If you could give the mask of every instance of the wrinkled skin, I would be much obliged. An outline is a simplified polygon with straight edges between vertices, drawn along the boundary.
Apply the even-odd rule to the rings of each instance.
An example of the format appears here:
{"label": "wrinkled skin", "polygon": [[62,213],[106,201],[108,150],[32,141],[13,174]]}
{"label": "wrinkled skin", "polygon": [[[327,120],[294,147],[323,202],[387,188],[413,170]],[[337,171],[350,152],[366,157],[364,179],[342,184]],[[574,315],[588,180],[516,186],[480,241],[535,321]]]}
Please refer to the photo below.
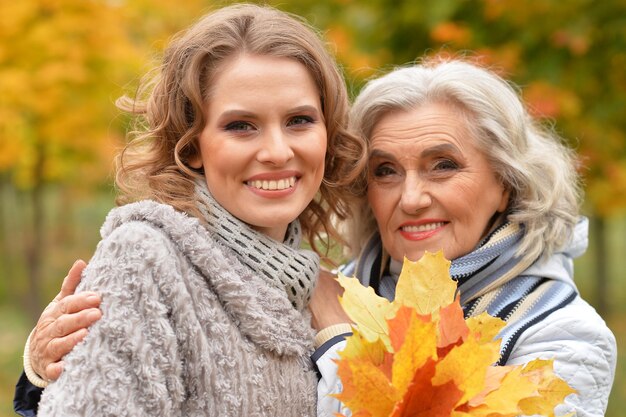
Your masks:
{"label": "wrinkled skin", "polygon": [[101,318],[102,314],[98,307],[101,301],[99,295],[93,292],[83,292],[75,294],[76,288],[80,281],[82,272],[86,265],[84,261],[79,260],[74,263],[63,281],[61,290],[42,313],[30,338],[30,354],[33,370],[45,380],[56,380],[61,374],[63,367],[62,358],[79,342],[87,335],[89,326]]}

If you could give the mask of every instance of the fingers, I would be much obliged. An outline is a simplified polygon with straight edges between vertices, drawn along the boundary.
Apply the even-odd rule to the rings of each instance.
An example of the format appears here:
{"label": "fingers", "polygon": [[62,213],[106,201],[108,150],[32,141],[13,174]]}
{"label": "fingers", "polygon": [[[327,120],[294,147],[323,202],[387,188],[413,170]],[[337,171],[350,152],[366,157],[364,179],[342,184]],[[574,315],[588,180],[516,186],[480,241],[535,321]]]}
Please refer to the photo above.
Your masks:
{"label": "fingers", "polygon": [[45,371],[47,380],[52,381],[58,379],[63,369],[64,364],[63,361],[58,362],[52,363],[47,366]]}
{"label": "fingers", "polygon": [[77,260],[70,269],[62,284],[61,291],[42,313],[34,330],[31,334],[29,347],[30,359],[33,370],[38,374],[49,379],[56,379],[62,371],[62,365],[61,358],[70,351],[81,340],[86,336],[88,327],[101,318],[102,314],[98,308],[101,300],[98,294],[91,292],[74,293],[81,279],[81,275],[86,266],[85,261]]}
{"label": "fingers", "polygon": [[67,354],[82,340],[87,336],[88,332],[84,327],[75,332],[61,338],[52,339],[48,345],[46,350],[49,355],[44,366],[46,373],[52,364],[60,362],[63,357]]}
{"label": "fingers", "polygon": [[[39,337],[44,337],[50,340],[50,344],[56,339],[67,337],[80,330],[85,329],[101,318],[102,314],[100,310],[96,308],[90,308],[73,313],[60,315],[54,322],[45,327],[45,334],[39,330]],[[52,355],[53,359],[56,355]]]}
{"label": "fingers", "polygon": [[87,336],[88,332],[84,327],[79,330],[61,338],[52,339],[47,347],[47,351],[51,357],[59,358],[59,360],[48,363],[44,368],[45,378],[48,380],[57,380],[63,369],[64,362],[60,359],[67,354],[81,341]]}
{"label": "fingers", "polygon": [[339,302],[338,296],[343,294],[343,287],[335,280],[333,275],[326,271],[320,271],[320,275],[312,298],[309,304],[309,309],[311,313],[311,323],[314,329],[320,330],[335,324],[346,323],[350,323],[351,321],[344,311]]}
{"label": "fingers", "polygon": [[[64,315],[71,315],[82,311],[99,307],[101,300],[99,294],[92,292],[84,292],[67,296],[59,300],[53,300],[46,308],[41,315],[36,327],[35,333],[40,333],[45,328],[52,325],[59,325],[55,321]],[[58,327],[56,333],[46,335],[52,337],[65,336],[70,332],[58,332]],[[74,316],[73,320],[77,319]]]}
{"label": "fingers", "polygon": [[70,269],[66,277],[64,278],[60,292],[54,300],[59,300],[67,296],[75,293],[76,288],[80,282],[82,271],[86,268],[86,263],[82,260],[76,260]]}
{"label": "fingers", "polygon": [[69,295],[56,302],[52,309],[51,314],[55,319],[65,314],[73,314],[85,310],[98,307],[101,301],[100,297],[97,293],[91,292],[82,292],[78,294]]}
{"label": "fingers", "polygon": [[314,297],[318,297],[321,299],[331,298],[335,299],[339,296],[343,294],[344,290],[343,288],[335,278],[333,274],[327,271],[321,270],[319,276],[314,292]]}
{"label": "fingers", "polygon": [[[87,333],[87,328],[101,318],[102,314],[98,307],[101,299],[94,293],[80,293],[66,297],[57,302],[53,302],[42,314],[30,338],[30,359],[33,370],[42,376],[47,376],[47,370],[50,365],[61,360]],[[53,366],[51,370],[53,376],[60,368]]]}

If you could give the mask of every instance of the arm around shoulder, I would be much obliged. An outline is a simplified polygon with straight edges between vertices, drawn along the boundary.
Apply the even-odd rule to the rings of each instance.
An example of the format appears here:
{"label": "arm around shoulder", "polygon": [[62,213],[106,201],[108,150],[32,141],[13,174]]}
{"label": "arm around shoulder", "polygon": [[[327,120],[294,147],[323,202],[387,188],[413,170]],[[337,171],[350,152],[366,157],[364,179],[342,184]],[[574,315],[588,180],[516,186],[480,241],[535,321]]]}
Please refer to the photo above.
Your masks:
{"label": "arm around shoulder", "polygon": [[46,388],[39,406],[39,416],[56,415],[72,416],[155,415],[176,415],[174,410],[182,401],[183,393],[177,378],[180,373],[180,359],[176,347],[176,335],[168,319],[169,307],[164,303],[159,282],[173,282],[180,262],[171,243],[161,231],[141,222],[131,222],[118,227],[100,243],[85,273],[79,290],[92,290],[101,293],[103,318],[91,327],[88,335],[65,359],[65,368],[60,378]]}

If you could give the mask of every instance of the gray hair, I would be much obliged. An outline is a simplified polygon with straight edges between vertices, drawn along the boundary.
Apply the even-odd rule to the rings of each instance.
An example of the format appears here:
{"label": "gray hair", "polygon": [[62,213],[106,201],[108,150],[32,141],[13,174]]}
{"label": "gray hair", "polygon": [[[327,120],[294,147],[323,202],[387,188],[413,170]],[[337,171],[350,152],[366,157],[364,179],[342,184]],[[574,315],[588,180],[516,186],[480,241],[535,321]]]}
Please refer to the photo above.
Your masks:
{"label": "gray hair", "polygon": [[[438,60],[397,69],[366,84],[354,103],[350,119],[353,131],[369,143],[373,129],[385,114],[396,111],[406,111],[432,102],[452,104],[462,110],[472,134],[496,174],[510,193],[506,219],[523,225],[525,232],[518,255],[533,260],[552,253],[568,241],[578,220],[581,194],[575,155],[553,131],[541,125],[530,116],[514,87],[493,72],[458,59]],[[366,197],[367,170],[361,172],[353,209],[354,217],[346,226],[351,250],[357,255],[366,240],[376,229],[376,223]]]}

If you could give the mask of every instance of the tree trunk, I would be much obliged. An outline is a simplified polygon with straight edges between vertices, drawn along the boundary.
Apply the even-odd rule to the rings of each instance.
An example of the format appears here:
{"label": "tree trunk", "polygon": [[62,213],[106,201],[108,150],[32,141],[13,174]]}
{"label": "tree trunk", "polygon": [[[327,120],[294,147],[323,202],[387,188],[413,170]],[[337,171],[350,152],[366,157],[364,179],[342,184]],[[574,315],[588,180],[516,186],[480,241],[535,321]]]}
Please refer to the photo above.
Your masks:
{"label": "tree trunk", "polygon": [[604,316],[609,313],[608,300],[608,263],[607,248],[606,225],[606,220],[598,216],[592,216],[593,228],[595,236],[595,277],[595,307],[600,315]]}
{"label": "tree trunk", "polygon": [[[4,297],[11,292],[10,284],[13,274],[12,251],[9,243],[11,234],[8,227],[8,219],[10,208],[8,208],[9,192],[8,180],[6,179],[4,175],[0,175],[0,200],[3,202],[0,205],[0,296]],[[0,302],[4,301],[0,298]]]}
{"label": "tree trunk", "polygon": [[28,281],[30,290],[27,294],[26,305],[29,313],[34,320],[38,318],[41,312],[41,268],[44,256],[44,214],[45,210],[44,205],[44,175],[45,149],[41,146],[38,153],[34,173],[34,185],[30,192],[31,216],[31,238],[27,239],[26,256],[26,269],[28,273]]}

